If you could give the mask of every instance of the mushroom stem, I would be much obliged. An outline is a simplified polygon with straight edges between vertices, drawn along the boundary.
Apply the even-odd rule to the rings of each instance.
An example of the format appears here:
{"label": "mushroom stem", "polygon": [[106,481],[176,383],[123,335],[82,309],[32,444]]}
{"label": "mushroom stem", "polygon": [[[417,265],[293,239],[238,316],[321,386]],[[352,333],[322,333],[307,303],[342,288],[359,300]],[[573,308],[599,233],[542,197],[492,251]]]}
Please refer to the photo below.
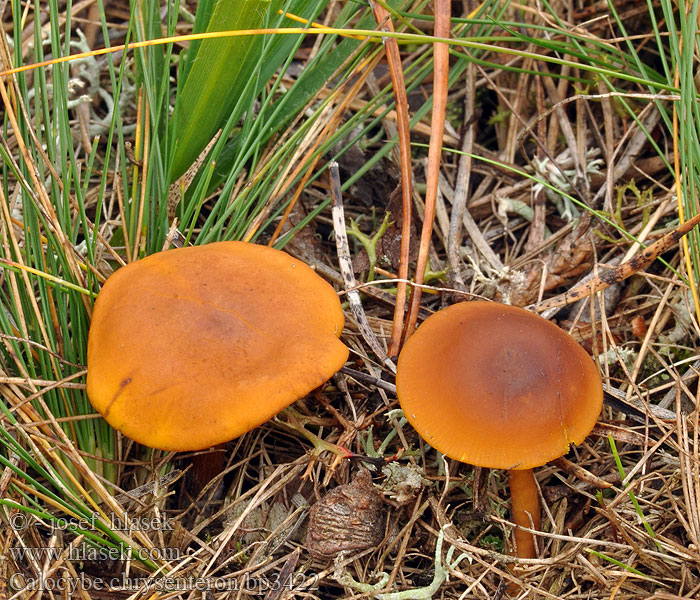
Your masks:
{"label": "mushroom stem", "polygon": [[[532,468],[522,470],[509,470],[509,479],[511,492],[512,510],[512,520],[517,526],[528,528],[540,529],[540,509],[538,491]],[[517,556],[521,558],[536,558],[534,535],[530,533],[517,528],[514,533]]]}
{"label": "mushroom stem", "polygon": [[207,452],[198,453],[192,456],[191,461],[192,467],[188,479],[190,483],[192,493],[197,497],[207,484],[223,471],[225,466],[225,445],[221,444]]}

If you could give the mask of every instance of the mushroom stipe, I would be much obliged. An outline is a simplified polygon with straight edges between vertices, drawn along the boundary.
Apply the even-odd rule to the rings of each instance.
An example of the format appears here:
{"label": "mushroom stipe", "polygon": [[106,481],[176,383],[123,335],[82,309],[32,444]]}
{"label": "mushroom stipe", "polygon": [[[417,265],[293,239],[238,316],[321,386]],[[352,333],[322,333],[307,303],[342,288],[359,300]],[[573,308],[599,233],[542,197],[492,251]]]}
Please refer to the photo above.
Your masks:
{"label": "mushroom stipe", "polygon": [[335,290],[306,264],[283,252],[255,244],[239,242],[219,242],[207,245],[175,249],[150,256],[119,269],[105,283],[95,303],[88,342],[87,393],[92,404],[114,428],[140,443],[157,449],[180,451],[205,449],[234,438],[258,426],[329,379],[347,361],[348,349],[339,339],[345,320]]}

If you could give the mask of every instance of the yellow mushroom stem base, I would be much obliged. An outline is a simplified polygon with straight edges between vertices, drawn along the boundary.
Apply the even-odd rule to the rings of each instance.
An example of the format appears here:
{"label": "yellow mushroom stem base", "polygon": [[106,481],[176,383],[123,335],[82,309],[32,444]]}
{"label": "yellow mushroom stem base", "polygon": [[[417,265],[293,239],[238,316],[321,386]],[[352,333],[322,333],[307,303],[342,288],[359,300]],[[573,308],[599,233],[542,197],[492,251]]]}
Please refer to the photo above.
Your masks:
{"label": "yellow mushroom stem base", "polygon": [[[523,470],[509,470],[509,480],[511,492],[512,512],[512,520],[516,525],[530,529],[540,530],[540,508],[538,491],[532,468]],[[521,558],[536,558],[535,539],[531,533],[515,528],[514,536],[517,556]]]}

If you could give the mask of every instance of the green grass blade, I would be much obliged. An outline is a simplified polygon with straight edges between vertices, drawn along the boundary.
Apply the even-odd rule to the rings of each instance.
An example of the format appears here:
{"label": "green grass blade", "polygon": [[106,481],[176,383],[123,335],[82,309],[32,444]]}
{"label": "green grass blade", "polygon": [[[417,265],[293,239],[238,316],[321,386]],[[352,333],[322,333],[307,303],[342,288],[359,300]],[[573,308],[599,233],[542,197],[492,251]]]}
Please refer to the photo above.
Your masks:
{"label": "green grass blade", "polygon": [[609,562],[628,571],[629,572],[644,578],[647,579],[652,579],[647,575],[646,575],[637,569],[626,564],[607,555],[594,550],[587,548],[587,552],[601,559]]}
{"label": "green grass blade", "polygon": [[[636,512],[645,529],[656,545],[659,550],[663,551],[663,548],[657,539],[655,534],[648,522],[641,508],[633,491],[629,489],[628,494]],[[608,436],[609,442],[615,463],[617,467],[623,482],[626,480],[626,474],[614,440],[612,436]],[[629,487],[629,482],[624,486]]]}

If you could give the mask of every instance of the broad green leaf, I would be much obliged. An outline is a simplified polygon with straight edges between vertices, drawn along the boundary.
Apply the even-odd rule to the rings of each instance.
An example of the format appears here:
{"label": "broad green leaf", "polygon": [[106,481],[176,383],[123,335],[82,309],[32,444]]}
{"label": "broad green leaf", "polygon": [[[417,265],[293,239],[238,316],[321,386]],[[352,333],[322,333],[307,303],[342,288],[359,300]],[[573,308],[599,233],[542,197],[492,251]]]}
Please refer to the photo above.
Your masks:
{"label": "broad green leaf", "polygon": [[[259,48],[262,43],[261,36],[245,36],[205,40],[196,50],[196,55],[189,64],[186,81],[176,100],[174,121],[175,131],[173,154],[169,175],[171,183],[181,175],[195,159],[227,118],[258,63]],[[220,31],[262,28],[271,0],[219,0],[213,7],[206,31]]]}

